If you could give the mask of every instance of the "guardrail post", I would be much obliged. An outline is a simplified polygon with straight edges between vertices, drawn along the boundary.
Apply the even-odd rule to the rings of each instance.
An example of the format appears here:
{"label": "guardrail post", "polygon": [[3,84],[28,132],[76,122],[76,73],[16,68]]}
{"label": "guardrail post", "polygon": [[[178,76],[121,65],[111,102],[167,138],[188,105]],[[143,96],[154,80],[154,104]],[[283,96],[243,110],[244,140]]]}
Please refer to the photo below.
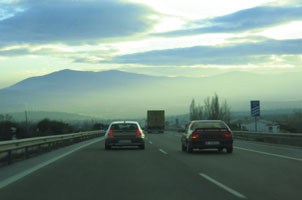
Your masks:
{"label": "guardrail post", "polygon": [[39,144],[38,147],[38,154],[42,153],[41,152],[41,144]]}
{"label": "guardrail post", "polygon": [[51,149],[51,143],[50,141],[47,145],[47,151],[48,153]]}
{"label": "guardrail post", "polygon": [[12,163],[12,152],[10,149],[8,152],[7,159],[7,163],[10,164]]}
{"label": "guardrail post", "polygon": [[26,159],[29,158],[29,147],[25,147],[25,157]]}

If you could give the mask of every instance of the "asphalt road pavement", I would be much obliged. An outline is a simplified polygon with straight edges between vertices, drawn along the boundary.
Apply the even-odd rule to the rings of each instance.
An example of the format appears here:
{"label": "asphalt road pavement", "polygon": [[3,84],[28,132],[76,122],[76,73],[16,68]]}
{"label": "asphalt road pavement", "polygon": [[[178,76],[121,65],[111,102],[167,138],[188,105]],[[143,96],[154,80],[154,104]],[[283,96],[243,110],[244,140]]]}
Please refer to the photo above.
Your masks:
{"label": "asphalt road pavement", "polygon": [[75,145],[11,165],[0,169],[0,200],[28,200],[62,200],[70,199],[75,200],[114,199],[133,200],[137,199],[156,200],[174,200],[217,199],[221,200],[236,199],[252,199],[259,200],[280,199],[300,200],[302,196],[302,149],[300,148],[236,140],[234,144],[234,152],[230,154],[213,150],[203,150],[189,154],[181,151],[180,133],[172,132],[167,132],[163,134],[147,134],[146,149],[142,150],[134,148],[124,148],[108,150],[104,150],[104,140],[99,138]]}

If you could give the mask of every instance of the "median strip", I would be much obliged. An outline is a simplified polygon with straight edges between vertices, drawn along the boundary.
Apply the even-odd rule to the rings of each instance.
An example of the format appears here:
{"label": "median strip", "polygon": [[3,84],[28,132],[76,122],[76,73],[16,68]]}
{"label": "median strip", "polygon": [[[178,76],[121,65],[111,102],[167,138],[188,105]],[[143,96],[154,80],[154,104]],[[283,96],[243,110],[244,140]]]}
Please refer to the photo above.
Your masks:
{"label": "median strip", "polygon": [[159,149],[160,153],[161,151],[162,153],[167,155],[168,153],[161,149]]}
{"label": "median strip", "polygon": [[302,159],[300,159],[292,157],[282,155],[271,153],[259,151],[251,149],[244,148],[240,147],[233,147],[240,150],[242,150],[251,152],[267,155],[277,157],[287,159],[298,161],[302,161]]}
{"label": "median strip", "polygon": [[244,199],[246,199],[246,197],[238,192],[223,184],[208,176],[206,174],[200,173],[199,175],[211,182],[223,189],[228,192],[239,198]]}

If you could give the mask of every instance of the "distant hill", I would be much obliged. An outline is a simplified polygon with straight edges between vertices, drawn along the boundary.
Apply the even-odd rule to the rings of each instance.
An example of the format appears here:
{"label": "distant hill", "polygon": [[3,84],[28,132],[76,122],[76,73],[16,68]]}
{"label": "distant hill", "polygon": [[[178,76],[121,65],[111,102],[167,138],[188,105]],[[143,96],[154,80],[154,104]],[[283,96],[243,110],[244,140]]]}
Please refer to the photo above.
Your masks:
{"label": "distant hill", "polygon": [[123,86],[132,85],[142,81],[157,80],[161,78],[155,77],[139,74],[124,72],[116,70],[112,70],[99,72],[79,71],[70,70],[66,69],[61,71],[56,72],[43,76],[34,77],[26,79],[12,86],[3,90],[9,90],[18,91],[20,90],[46,92],[82,92],[88,89],[93,91],[94,90],[106,89],[111,88],[117,86]]}
{"label": "distant hill", "polygon": [[227,100],[231,106],[233,111],[249,111],[249,100],[261,100],[261,108],[265,109],[302,108],[302,93],[299,92],[301,83],[302,74],[292,73],[261,75],[244,72],[232,72],[215,76],[202,78],[168,77],[151,76],[147,75],[131,73],[114,70],[96,72],[67,70],[63,70],[43,76],[29,78],[15,84],[7,88],[0,90],[0,113],[32,111],[38,111],[80,113],[90,116],[107,119],[118,118],[130,118],[145,117],[148,109],[165,109],[167,115],[179,115],[188,112],[189,105],[193,97],[197,102],[203,103],[204,98],[217,93],[222,100]]}
{"label": "distant hill", "polygon": [[[77,121],[96,120],[103,120],[95,117],[77,114],[60,112],[55,112],[35,111],[28,111],[27,114],[28,121],[33,122],[37,122],[47,118],[47,119],[60,121],[67,122]],[[14,113],[9,113],[9,115],[11,115],[15,121],[21,122],[25,121],[25,112],[18,112]]]}

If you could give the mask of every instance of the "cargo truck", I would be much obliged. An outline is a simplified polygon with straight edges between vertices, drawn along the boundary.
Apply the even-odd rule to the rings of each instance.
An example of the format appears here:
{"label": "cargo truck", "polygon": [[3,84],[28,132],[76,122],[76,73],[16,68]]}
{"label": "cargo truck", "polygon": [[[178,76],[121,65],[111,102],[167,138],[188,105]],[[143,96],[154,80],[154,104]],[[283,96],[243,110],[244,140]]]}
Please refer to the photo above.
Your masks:
{"label": "cargo truck", "polygon": [[164,133],[165,125],[165,115],[164,110],[148,110],[147,113],[147,132],[150,133],[156,133],[156,132],[160,133]]}

